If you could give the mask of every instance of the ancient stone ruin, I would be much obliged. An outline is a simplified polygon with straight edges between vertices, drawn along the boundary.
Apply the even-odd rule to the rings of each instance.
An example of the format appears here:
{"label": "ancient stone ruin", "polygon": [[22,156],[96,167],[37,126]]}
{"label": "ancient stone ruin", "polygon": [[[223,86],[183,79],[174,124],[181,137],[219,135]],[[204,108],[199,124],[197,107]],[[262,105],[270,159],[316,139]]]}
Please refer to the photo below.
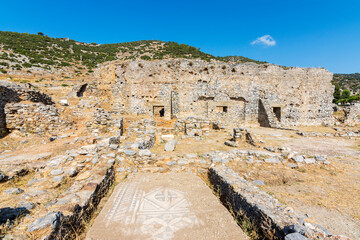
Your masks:
{"label": "ancient stone ruin", "polygon": [[168,119],[192,116],[213,121],[221,121],[234,126],[248,122],[258,123],[262,126],[273,127],[286,127],[300,125],[317,125],[331,121],[332,110],[332,99],[333,87],[331,83],[332,73],[322,69],[311,69],[293,68],[285,70],[281,67],[268,64],[260,65],[248,63],[244,64],[209,63],[204,61],[194,60],[167,60],[158,62],[137,61],[122,63],[111,67],[104,65],[102,71],[113,71],[115,78],[110,82],[112,95],[120,110],[125,113],[148,115]]}
{"label": "ancient stone ruin", "polygon": [[[27,126],[35,131],[42,132],[49,130],[54,129],[53,123],[59,122],[58,121],[56,109],[52,106],[54,103],[50,97],[33,89],[31,85],[21,85],[6,81],[0,81],[0,136],[4,136],[9,130],[14,129],[23,130]],[[37,125],[42,121],[39,119],[45,120],[46,124],[44,125]],[[51,129],[47,129],[49,125]]]}
{"label": "ancient stone ruin", "polygon": [[[285,68],[269,64],[209,62],[199,60],[173,59],[158,61],[115,61],[100,64],[88,80],[66,84],[61,80],[41,85],[44,94],[31,84],[16,84],[10,81],[0,81],[0,138],[0,182],[2,202],[0,202],[0,238],[11,239],[76,239],[80,236],[85,239],[205,239],[272,239],[300,240],[305,239],[341,240],[350,238],[332,233],[316,221],[324,217],[294,210],[265,186],[274,187],[279,181],[281,189],[290,185],[295,188],[309,179],[301,178],[307,173],[323,171],[326,180],[312,180],[317,176],[311,176],[310,185],[328,182],[347,170],[337,172],[338,151],[330,157],[313,148],[309,151],[302,147],[308,141],[321,142],[323,137],[332,138],[333,142],[345,140],[354,141],[360,137],[360,129],[334,128],[332,74],[324,69],[304,68]],[[358,121],[359,105],[355,104],[346,109],[346,117],[354,122]],[[302,127],[321,127],[326,129],[315,133]],[[312,192],[303,186],[298,192]],[[295,139],[293,145],[285,145]],[[331,188],[341,185],[336,182]]]}
{"label": "ancient stone ruin", "polygon": [[343,110],[345,114],[345,122],[348,123],[355,123],[360,122],[360,102],[355,102],[343,107]]}

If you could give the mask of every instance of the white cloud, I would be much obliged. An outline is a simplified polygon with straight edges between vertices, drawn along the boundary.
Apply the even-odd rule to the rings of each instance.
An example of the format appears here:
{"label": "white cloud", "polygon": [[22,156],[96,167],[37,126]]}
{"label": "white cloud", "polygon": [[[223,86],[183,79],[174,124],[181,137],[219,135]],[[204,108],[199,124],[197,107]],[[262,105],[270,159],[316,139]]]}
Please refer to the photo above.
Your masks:
{"label": "white cloud", "polygon": [[252,42],[251,41],[251,45],[256,45],[256,44],[260,45],[269,46],[274,46],[276,45],[276,41],[269,35],[265,35],[263,36],[258,38]]}

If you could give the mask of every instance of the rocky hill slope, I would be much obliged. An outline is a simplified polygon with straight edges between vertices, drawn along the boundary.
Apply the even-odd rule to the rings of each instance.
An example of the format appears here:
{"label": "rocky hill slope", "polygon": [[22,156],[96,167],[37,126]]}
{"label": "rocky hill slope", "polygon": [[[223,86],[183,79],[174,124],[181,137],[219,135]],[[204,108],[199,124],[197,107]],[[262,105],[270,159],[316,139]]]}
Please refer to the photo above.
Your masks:
{"label": "rocky hill slope", "polygon": [[[41,33],[37,34],[20,33],[0,31],[0,76],[26,79],[36,77],[38,80],[43,78],[56,79],[78,79],[91,78],[94,69],[102,63],[115,60],[155,60],[179,58],[194,59],[200,59],[208,61],[214,60],[218,61],[242,63],[247,62],[253,62],[259,64],[268,63],[241,56],[233,56],[217,57],[203,52],[198,48],[184,44],[154,40],[146,40],[109,44],[101,44],[80,42],[67,38],[52,38]],[[360,73],[353,74],[334,74],[333,84],[339,85],[341,89],[348,89],[354,94],[360,93]]]}
{"label": "rocky hill slope", "polygon": [[352,74],[334,74],[333,83],[339,85],[341,89],[346,89],[350,90],[353,94],[359,94],[360,92],[360,73],[354,73]]}
{"label": "rocky hill slope", "polygon": [[213,60],[251,62],[260,62],[244,57],[217,57],[203,52],[199,49],[185,44],[179,44],[175,42],[166,42],[155,40],[147,40],[110,44],[101,44],[80,42],[67,38],[54,38],[41,34],[34,34],[10,32],[4,32],[0,31],[0,73],[5,74],[12,74],[17,71],[22,71],[29,74],[33,73],[42,69],[53,72],[63,69],[67,72],[73,72],[75,76],[89,75],[96,66],[100,63],[115,60],[150,60],[176,58],[201,59],[208,61]]}

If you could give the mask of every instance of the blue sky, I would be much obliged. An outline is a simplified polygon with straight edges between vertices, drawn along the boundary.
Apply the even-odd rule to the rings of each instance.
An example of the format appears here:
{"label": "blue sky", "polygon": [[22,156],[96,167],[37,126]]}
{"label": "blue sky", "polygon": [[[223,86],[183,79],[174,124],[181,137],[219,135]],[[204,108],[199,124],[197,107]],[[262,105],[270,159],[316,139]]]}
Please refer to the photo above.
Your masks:
{"label": "blue sky", "polygon": [[[324,67],[332,72],[341,73],[360,72],[360,0],[305,0],[271,1],[260,0],[232,1],[228,0],[216,1],[209,0],[205,1],[188,0],[178,1],[165,0],[131,1],[110,0],[94,1],[72,0],[33,1],[25,0],[10,1],[1,0],[0,31],[10,31],[36,33],[40,31],[52,37],[68,37],[82,42],[111,43],[130,41],[155,39],[189,44],[215,56],[240,55],[281,65],[307,67]],[[256,39],[268,35],[261,41]]]}

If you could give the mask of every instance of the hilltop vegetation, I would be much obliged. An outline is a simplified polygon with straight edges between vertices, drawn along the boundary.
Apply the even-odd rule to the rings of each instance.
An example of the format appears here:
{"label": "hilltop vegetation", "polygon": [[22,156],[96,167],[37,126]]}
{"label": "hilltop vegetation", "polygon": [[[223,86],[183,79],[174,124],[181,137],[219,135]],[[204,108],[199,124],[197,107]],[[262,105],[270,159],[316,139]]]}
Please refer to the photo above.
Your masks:
{"label": "hilltop vegetation", "polygon": [[356,73],[352,74],[334,74],[333,80],[332,82],[334,86],[335,84],[334,99],[334,103],[338,104],[339,103],[343,104],[344,103],[350,103],[354,101],[359,101],[360,99],[360,75],[359,73]]}
{"label": "hilltop vegetation", "polygon": [[91,68],[100,62],[114,60],[117,49],[111,44],[103,45],[80,43],[73,40],[65,39],[59,39],[33,34],[6,32],[0,32],[0,43],[4,52],[0,55],[0,59],[7,60],[11,62],[17,62],[16,68],[29,67],[47,67],[51,66],[59,68],[76,64],[81,64]]}
{"label": "hilltop vegetation", "polygon": [[334,74],[333,83],[335,85],[340,85],[338,86],[342,89],[348,89],[353,93],[355,94],[360,93],[360,73],[355,73],[351,74]]}
{"label": "hilltop vegetation", "polygon": [[264,63],[247,58],[238,56],[230,57],[217,57],[203,52],[199,49],[185,44],[179,44],[175,42],[166,42],[154,40],[147,40],[110,44],[101,44],[91,43],[91,44],[80,42],[66,38],[52,38],[41,33],[37,34],[20,33],[12,32],[4,32],[0,31],[0,72],[5,73],[9,70],[19,70],[37,67],[47,69],[57,69],[65,67],[74,67],[80,70],[85,69],[90,71],[97,66],[97,64],[118,59],[123,60],[133,60],[137,59],[148,60],[175,58],[201,59],[208,61],[213,60]]}
{"label": "hilltop vegetation", "polygon": [[227,62],[231,61],[232,62],[253,62],[259,64],[268,63],[265,61],[259,61],[251,59],[246,57],[240,56],[226,56],[224,57],[219,57],[218,56],[219,60]]}

